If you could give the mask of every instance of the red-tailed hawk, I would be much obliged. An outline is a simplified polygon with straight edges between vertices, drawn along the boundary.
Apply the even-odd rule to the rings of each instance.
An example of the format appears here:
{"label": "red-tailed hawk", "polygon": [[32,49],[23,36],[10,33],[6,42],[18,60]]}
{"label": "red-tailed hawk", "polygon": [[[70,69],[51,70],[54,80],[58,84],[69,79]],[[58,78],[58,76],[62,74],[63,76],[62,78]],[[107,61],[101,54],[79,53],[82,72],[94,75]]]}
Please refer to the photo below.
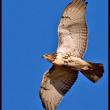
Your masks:
{"label": "red-tailed hawk", "polygon": [[69,90],[72,86],[76,80],[78,76],[78,71],[79,71],[84,74],[87,78],[93,82],[95,82],[103,76],[104,68],[102,64],[96,63],[87,62],[82,59],[85,52],[87,48],[87,37],[88,35],[86,22],[85,18],[87,2],[84,0],[74,0],[73,2],[68,5],[64,11],[58,28],[59,42],[58,47],[55,53],[42,56],[53,64],[53,65],[50,70],[49,70],[45,73],[41,84],[40,95],[41,100],[43,105],[46,110],[55,110],[57,106],[63,97]]}

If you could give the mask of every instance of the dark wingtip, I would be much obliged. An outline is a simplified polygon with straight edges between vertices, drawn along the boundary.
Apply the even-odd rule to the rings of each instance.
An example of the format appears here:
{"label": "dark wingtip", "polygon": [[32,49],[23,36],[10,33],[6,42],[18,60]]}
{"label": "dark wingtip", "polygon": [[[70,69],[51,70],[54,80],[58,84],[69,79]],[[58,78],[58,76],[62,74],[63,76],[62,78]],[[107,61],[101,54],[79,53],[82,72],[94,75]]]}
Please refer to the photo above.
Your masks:
{"label": "dark wingtip", "polygon": [[88,2],[85,0],[83,0],[87,6]]}
{"label": "dark wingtip", "polygon": [[89,2],[86,2],[86,6],[88,3]]}

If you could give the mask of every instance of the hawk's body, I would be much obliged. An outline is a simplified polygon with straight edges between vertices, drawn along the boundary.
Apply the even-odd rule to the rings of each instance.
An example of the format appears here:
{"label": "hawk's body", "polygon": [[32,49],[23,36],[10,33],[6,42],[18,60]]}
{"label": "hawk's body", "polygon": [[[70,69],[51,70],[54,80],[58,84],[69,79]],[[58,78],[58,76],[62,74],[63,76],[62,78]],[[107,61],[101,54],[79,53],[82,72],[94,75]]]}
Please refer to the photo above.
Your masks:
{"label": "hawk's body", "polygon": [[44,74],[44,75],[41,86],[40,95],[43,105],[46,110],[55,110],[58,104],[66,93],[67,93],[72,86],[76,80],[78,76],[78,71],[81,71],[87,78],[93,82],[95,82],[100,78],[102,77],[104,70],[103,71],[103,66],[102,64],[87,62],[82,59],[85,52],[87,48],[87,40],[88,35],[86,22],[85,17],[86,12],[86,8],[87,2],[86,4],[85,0],[74,0],[73,2],[68,5],[64,11],[58,28],[59,40],[57,51],[53,54],[49,55],[45,55],[44,58],[45,58],[53,64],[52,68]]}

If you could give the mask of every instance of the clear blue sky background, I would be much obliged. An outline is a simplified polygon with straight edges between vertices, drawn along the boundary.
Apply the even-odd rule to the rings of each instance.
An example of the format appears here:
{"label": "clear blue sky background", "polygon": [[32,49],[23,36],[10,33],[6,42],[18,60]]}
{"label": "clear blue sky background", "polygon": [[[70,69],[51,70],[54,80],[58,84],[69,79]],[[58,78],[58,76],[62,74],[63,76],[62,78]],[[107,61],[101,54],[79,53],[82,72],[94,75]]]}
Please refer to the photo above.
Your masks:
{"label": "clear blue sky background", "polygon": [[[55,51],[57,47],[57,29],[60,19],[62,13],[64,9],[71,0],[3,0],[3,45],[3,75],[2,73],[3,81],[2,79],[3,85],[3,110],[43,110],[39,97],[39,90],[42,77],[44,72],[51,67],[51,64],[45,60],[40,57],[46,53],[51,53]],[[103,63],[105,67],[105,72],[104,77],[95,84],[86,79],[82,74],[79,74],[79,77],[77,81],[70,91],[67,94],[59,105],[58,110],[108,110],[108,100],[107,102],[108,94],[108,83],[107,85],[108,77],[108,51],[107,53],[108,47],[108,30],[107,28],[108,24],[107,19],[108,21],[107,9],[108,11],[108,4],[107,0],[88,0],[87,13],[87,21],[89,32],[89,40],[87,53],[85,55],[85,59],[90,61]]]}

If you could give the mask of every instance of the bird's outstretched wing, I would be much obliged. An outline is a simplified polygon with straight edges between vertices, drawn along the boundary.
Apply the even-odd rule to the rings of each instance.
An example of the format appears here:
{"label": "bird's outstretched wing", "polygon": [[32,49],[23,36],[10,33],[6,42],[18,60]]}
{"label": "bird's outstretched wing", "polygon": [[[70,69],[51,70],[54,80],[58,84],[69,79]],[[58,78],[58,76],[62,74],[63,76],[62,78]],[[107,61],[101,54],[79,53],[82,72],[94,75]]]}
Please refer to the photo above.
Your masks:
{"label": "bird's outstretched wing", "polygon": [[71,56],[78,57],[82,58],[85,51],[87,47],[87,36],[88,32],[87,31],[87,27],[85,18],[86,10],[86,5],[88,3],[84,0],[74,0],[73,2],[68,5],[64,11],[58,28],[59,42],[57,52],[60,52],[66,54],[64,53],[69,53],[73,55]]}
{"label": "bird's outstretched wing", "polygon": [[55,110],[56,107],[60,101],[67,92],[71,87],[76,80],[78,75],[78,71],[69,69],[70,68],[57,66],[52,66],[52,67],[49,71],[45,73],[42,81],[40,92],[40,97],[43,105],[46,110]]}

